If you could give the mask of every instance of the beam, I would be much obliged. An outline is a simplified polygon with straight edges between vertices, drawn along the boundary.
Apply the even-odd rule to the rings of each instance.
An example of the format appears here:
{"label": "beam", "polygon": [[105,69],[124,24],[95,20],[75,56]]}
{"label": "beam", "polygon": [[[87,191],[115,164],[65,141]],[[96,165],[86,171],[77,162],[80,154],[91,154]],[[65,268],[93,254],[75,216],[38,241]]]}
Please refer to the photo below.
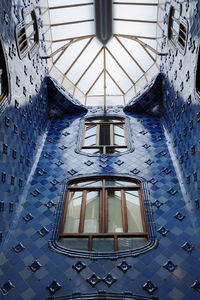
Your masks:
{"label": "beam", "polygon": [[[150,50],[157,55],[161,56],[165,56],[169,53],[165,53],[159,52],[155,49],[149,45],[134,36],[126,35],[120,34],[122,35],[118,35],[118,36],[133,40],[139,43],[145,50],[146,52],[148,48]],[[150,55],[148,52],[147,53]],[[154,58],[153,59],[154,61]]]}
{"label": "beam", "polygon": [[[53,63],[54,66],[57,62],[65,52],[68,48],[70,45],[68,47],[64,48],[60,54]],[[70,40],[73,41],[73,39]]]}
{"label": "beam", "polygon": [[69,71],[70,71],[73,66],[77,61],[85,50],[89,45],[93,39],[95,37],[90,38],[90,39],[81,51],[76,58],[69,67],[64,74],[65,77]]}
{"label": "beam", "polygon": [[119,85],[108,71],[107,69],[106,72],[110,77],[117,87],[121,92],[124,96],[125,92],[121,89]]}
{"label": "beam", "polygon": [[129,79],[132,83],[134,86],[135,83],[125,70],[117,60],[107,47],[106,48],[106,49],[111,56],[115,61],[117,64]]}
{"label": "beam", "polygon": [[131,58],[133,60],[143,73],[145,73],[144,69],[143,69],[137,61],[128,50],[119,39],[116,35],[115,37],[119,43]]}
{"label": "beam", "polygon": [[140,39],[138,38],[145,39],[156,40],[157,38],[156,37],[144,36],[132,35],[118,34],[114,34],[114,36],[122,37],[131,38],[136,38]]}
{"label": "beam", "polygon": [[100,77],[103,73],[104,72],[102,69],[102,71],[95,80],[90,87],[86,93],[86,97],[88,94],[96,83]]}
{"label": "beam", "polygon": [[157,23],[156,19],[155,21],[147,20],[139,20],[127,19],[115,18],[112,20],[117,21],[129,22],[144,23],[157,24]]}
{"label": "beam", "polygon": [[128,2],[113,2],[113,4],[122,5],[131,5],[146,6],[158,6],[158,3],[142,3]]}
{"label": "beam", "polygon": [[86,38],[80,38],[78,39],[71,39],[71,41],[69,42],[63,46],[62,46],[49,55],[41,57],[41,58],[45,59],[47,58],[51,58],[55,55],[61,51],[66,49],[67,48],[72,44],[84,39]]}
{"label": "beam", "polygon": [[[71,40],[72,38],[65,38],[63,39],[51,41],[50,40],[46,40],[48,43],[48,41],[54,43],[66,41]],[[95,35],[88,35],[84,36],[80,36],[72,37],[74,38],[72,39],[86,38],[95,37]]]}
{"label": "beam", "polygon": [[102,47],[93,59],[85,70],[82,74],[78,80],[75,84],[76,87],[77,85],[81,80],[89,69],[96,59],[103,49],[103,47]]}
{"label": "beam", "polygon": [[87,3],[77,4],[67,5],[57,6],[49,7],[49,10],[61,9],[66,8],[78,7],[83,6],[93,5],[92,1],[91,3]]}
{"label": "beam", "polygon": [[93,19],[85,19],[87,20],[74,21],[70,22],[58,23],[59,24],[55,23],[57,24],[53,23],[55,24],[50,24],[51,27],[61,26],[66,25],[71,25],[81,23],[91,22],[95,20]]}
{"label": "beam", "polygon": [[106,87],[107,89],[106,82],[106,50],[104,46],[103,52],[104,54],[103,53],[104,57],[104,66],[103,70],[104,74],[104,113],[106,110]]}

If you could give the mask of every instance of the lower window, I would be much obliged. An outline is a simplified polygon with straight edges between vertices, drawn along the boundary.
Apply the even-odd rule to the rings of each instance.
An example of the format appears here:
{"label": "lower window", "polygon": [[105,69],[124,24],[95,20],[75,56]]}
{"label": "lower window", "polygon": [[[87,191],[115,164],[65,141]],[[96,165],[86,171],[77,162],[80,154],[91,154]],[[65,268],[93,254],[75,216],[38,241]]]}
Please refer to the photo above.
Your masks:
{"label": "lower window", "polygon": [[87,179],[76,181],[72,181],[68,184],[64,203],[62,217],[59,230],[58,243],[62,246],[66,248],[78,250],[100,252],[106,252],[121,251],[139,248],[147,244],[149,239],[143,199],[142,193],[141,184],[138,180],[124,180],[114,177],[104,178],[100,177],[98,178]]}

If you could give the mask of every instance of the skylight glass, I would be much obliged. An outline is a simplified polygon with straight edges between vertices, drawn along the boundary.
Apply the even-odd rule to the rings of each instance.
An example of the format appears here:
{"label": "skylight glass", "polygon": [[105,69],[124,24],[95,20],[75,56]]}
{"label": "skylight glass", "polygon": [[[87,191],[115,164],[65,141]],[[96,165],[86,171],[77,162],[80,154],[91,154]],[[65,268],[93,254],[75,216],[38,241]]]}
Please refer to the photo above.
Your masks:
{"label": "skylight glass", "polygon": [[86,105],[103,105],[104,107],[110,105],[124,105],[140,91],[158,71],[157,60],[160,49],[158,41],[161,30],[159,31],[158,15],[162,10],[162,4],[160,5],[158,0],[137,0],[113,1],[113,35],[106,45],[102,44],[95,35],[95,29],[94,2],[91,0],[53,0],[46,0],[47,9],[43,13],[45,24],[45,36],[50,70],[50,74],[62,84],[64,88],[82,103]]}

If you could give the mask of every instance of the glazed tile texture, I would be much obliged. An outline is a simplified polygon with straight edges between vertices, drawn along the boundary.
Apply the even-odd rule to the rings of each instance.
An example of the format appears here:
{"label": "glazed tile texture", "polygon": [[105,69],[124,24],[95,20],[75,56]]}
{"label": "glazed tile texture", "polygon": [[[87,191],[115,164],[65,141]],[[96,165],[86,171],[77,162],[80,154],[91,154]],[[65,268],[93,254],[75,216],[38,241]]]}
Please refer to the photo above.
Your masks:
{"label": "glazed tile texture", "polygon": [[[169,55],[162,60],[161,71],[166,74],[163,81],[163,119],[146,114],[136,114],[130,111],[127,116],[121,107],[107,109],[106,115],[123,115],[130,120],[130,134],[135,150],[121,156],[91,157],[76,153],[81,118],[103,114],[102,108],[88,108],[88,113],[79,110],[75,113],[48,120],[48,96],[52,92],[46,88],[46,62],[39,58],[45,51],[42,39],[42,25],[40,21],[40,46],[38,52],[30,61],[27,55],[23,60],[19,59],[17,52],[11,50],[16,48],[14,33],[15,27],[21,19],[21,9],[30,1],[5,1],[0,2],[0,18],[3,30],[2,37],[6,50],[11,81],[11,101],[1,115],[1,149],[0,224],[1,228],[0,285],[0,295],[9,300],[40,300],[78,293],[80,298],[87,299],[87,292],[100,297],[102,291],[112,293],[101,299],[114,299],[115,292],[124,293],[120,299],[135,299],[133,294],[144,295],[138,299],[147,299],[151,297],[178,300],[198,299],[200,290],[199,259],[199,210],[198,206],[199,194],[199,129],[198,114],[200,110],[199,100],[194,93],[194,69],[196,61],[199,32],[199,14],[195,11],[199,8],[197,1],[187,2],[182,6],[190,25],[187,49],[184,56],[170,47],[166,40],[163,45],[165,51],[170,50]],[[127,174],[133,177],[137,175],[146,179],[151,201],[156,234],[159,242],[157,248],[136,257],[105,259],[75,258],[52,251],[49,246],[57,210],[61,183],[78,175],[90,175],[95,174]],[[179,70],[180,60],[182,60],[182,68],[178,73],[177,79],[174,79],[174,71]],[[67,96],[67,106],[74,109],[74,103],[70,104]],[[195,47],[194,52],[190,46],[190,38]],[[36,13],[40,19],[40,9],[36,8]]]}

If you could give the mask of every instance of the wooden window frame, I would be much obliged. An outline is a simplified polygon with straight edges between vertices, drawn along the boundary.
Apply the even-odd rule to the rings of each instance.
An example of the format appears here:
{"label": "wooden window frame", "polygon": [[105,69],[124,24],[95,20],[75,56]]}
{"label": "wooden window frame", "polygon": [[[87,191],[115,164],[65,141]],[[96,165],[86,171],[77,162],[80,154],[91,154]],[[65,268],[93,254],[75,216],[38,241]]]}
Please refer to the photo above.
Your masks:
{"label": "wooden window frame", "polygon": [[6,64],[4,52],[2,42],[1,44],[1,39],[0,42],[0,55],[1,59],[0,68],[0,75],[2,79],[3,83],[2,84],[2,93],[0,95],[0,103],[2,103],[4,99],[8,96],[9,88],[8,83],[8,79],[7,66]]}
{"label": "wooden window frame", "polygon": [[32,33],[26,38],[27,42],[33,37],[34,37],[34,41],[32,46],[30,47],[29,48],[29,52],[32,52],[38,43],[39,42],[38,31],[37,19],[36,14],[34,9],[33,9],[29,11],[24,14],[24,18],[28,16],[29,15],[31,15],[31,19],[32,19],[29,23],[25,25],[25,30],[26,30],[32,25],[33,25],[34,31],[32,31]]}
{"label": "wooden window frame", "polygon": [[[34,50],[38,44],[39,42],[39,36],[37,20],[36,14],[33,5],[31,5],[31,6],[24,9],[23,10],[23,20],[16,27],[16,36],[18,52],[21,59],[28,53],[31,55]],[[27,30],[32,24],[34,30],[27,37]],[[25,18],[30,15],[31,16],[31,20],[27,23],[25,22]],[[31,46],[29,45],[30,41],[33,37],[33,43]]]}
{"label": "wooden window frame", "polygon": [[[173,5],[171,5],[169,15],[168,35],[168,38],[174,47],[175,47],[179,46],[181,50],[185,50],[187,42],[187,26],[186,22],[184,22],[183,18],[179,17],[179,18],[174,17],[174,11],[180,11],[178,8]],[[174,22],[178,25],[179,28],[178,33],[175,29],[173,25],[173,21]],[[173,32],[175,35],[175,40],[173,37]]]}
{"label": "wooden window frame", "polygon": [[[145,211],[144,202],[141,183],[137,180],[129,179],[124,179],[117,177],[97,177],[93,178],[85,178],[81,180],[77,180],[73,181],[68,184],[65,196],[62,215],[59,229],[58,238],[58,243],[61,238],[88,238],[88,251],[92,251],[93,238],[107,238],[112,237],[114,241],[114,247],[113,251],[118,251],[118,238],[123,237],[127,238],[132,237],[142,237],[146,238],[148,244],[149,238],[146,216]],[[86,205],[86,197],[87,191],[100,191],[99,204],[99,233],[84,233],[84,220]],[[128,223],[126,205],[125,196],[125,192],[129,190],[130,191],[138,191],[140,204],[142,222],[143,226],[143,232],[128,232]],[[64,233],[64,226],[66,218],[68,206],[68,202],[69,196],[71,191],[83,191],[79,224],[79,233]],[[107,191],[109,190],[121,191],[121,206],[122,218],[123,232],[108,232],[108,210]],[[98,180],[102,180],[102,186],[70,186],[73,184],[82,182],[84,183],[91,180],[94,181]],[[110,180],[123,181],[135,184],[133,186],[129,185],[123,186],[106,186],[105,182]]]}
{"label": "wooden window frame", "polygon": [[[93,117],[85,119],[84,126],[81,149],[102,149],[102,152],[99,154],[119,154],[117,153],[111,153],[107,152],[107,149],[112,149],[110,148],[117,149],[126,149],[128,148],[128,144],[126,128],[126,124],[125,119],[121,117],[108,116],[106,117]],[[91,124],[96,125],[96,143],[95,145],[87,146],[84,145],[85,142],[86,128],[87,125],[93,125]],[[113,137],[114,137],[113,125],[123,125],[124,135],[123,135],[125,143],[124,145],[114,145],[114,141]],[[100,145],[100,125],[109,125],[110,127],[110,145]],[[108,120],[112,119],[113,120],[117,120],[120,122],[105,122],[106,118]],[[98,120],[102,120],[100,119],[104,120],[101,122],[97,121],[96,123],[93,121]],[[92,154],[96,154],[95,152],[93,153],[89,153]],[[120,154],[122,153],[121,151]]]}

